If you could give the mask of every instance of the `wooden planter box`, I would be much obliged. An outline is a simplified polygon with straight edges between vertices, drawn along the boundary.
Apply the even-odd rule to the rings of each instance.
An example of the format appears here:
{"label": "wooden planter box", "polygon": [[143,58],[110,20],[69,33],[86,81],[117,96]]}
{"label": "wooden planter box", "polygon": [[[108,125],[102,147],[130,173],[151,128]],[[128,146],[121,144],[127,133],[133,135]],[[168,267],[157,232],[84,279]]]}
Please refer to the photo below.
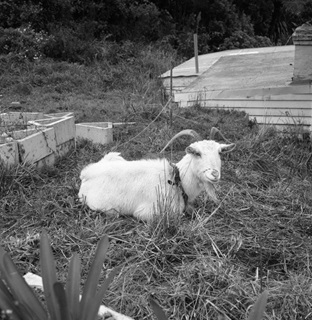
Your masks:
{"label": "wooden planter box", "polygon": [[[8,165],[18,164],[19,162],[35,164],[39,168],[45,165],[49,166],[54,164],[56,158],[64,156],[67,152],[75,147],[75,127],[74,118],[72,113],[67,113],[44,115],[41,113],[29,113],[13,112],[6,114],[0,114],[0,123],[3,124],[4,130],[3,136],[0,135],[0,161]],[[13,131],[14,126],[17,129],[21,127],[26,129]]]}
{"label": "wooden planter box", "polygon": [[[18,164],[18,162],[35,164],[39,168],[45,165],[53,165],[56,159],[65,155],[71,150],[75,148],[76,138],[81,138],[90,140],[94,143],[107,144],[113,141],[113,126],[111,122],[100,122],[75,124],[74,115],[72,112],[56,113],[51,114],[33,113],[12,112],[10,113],[0,114],[0,123],[5,127],[4,136],[0,136],[0,161],[10,165]],[[17,129],[24,128],[21,130],[13,130],[15,125]]]}
{"label": "wooden planter box", "polygon": [[93,143],[106,144],[107,144],[113,141],[113,127],[111,122],[95,122],[91,123],[82,123],[76,124],[76,137],[79,138],[91,140]]}

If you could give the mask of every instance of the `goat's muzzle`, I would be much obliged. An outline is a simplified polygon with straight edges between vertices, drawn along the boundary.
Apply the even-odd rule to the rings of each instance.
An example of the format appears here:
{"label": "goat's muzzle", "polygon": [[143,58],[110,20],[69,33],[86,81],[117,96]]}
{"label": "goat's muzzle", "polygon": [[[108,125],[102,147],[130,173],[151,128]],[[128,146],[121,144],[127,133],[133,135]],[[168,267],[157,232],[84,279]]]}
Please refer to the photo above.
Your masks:
{"label": "goat's muzzle", "polygon": [[204,171],[205,177],[210,181],[208,182],[214,183],[218,182],[220,179],[220,172],[218,170],[214,169],[207,169]]}

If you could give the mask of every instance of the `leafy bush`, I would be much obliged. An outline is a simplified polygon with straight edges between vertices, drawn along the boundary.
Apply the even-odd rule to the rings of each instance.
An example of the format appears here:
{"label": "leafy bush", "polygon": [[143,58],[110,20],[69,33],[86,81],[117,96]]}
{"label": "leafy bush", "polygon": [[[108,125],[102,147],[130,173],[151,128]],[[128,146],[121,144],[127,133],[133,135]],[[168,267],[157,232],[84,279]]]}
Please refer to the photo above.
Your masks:
{"label": "leafy bush", "polygon": [[[172,48],[177,51],[177,53],[185,59],[189,59],[194,56],[194,32],[189,32],[185,33],[183,32],[176,35],[171,35],[165,36],[162,40],[163,45],[168,45]],[[198,35],[198,53],[203,54],[208,53],[211,49],[210,44],[211,36],[207,33],[202,33]]]}
{"label": "leafy bush", "polygon": [[142,40],[153,41],[157,40],[161,38],[166,34],[170,34],[173,29],[173,24],[170,24],[170,16],[162,14],[161,12],[155,4],[151,2],[145,1],[141,4],[137,2],[130,1],[125,12],[127,22],[125,31],[129,34],[129,39],[138,39]]}
{"label": "leafy bush", "polygon": [[240,48],[244,48],[263,47],[271,46],[273,45],[269,38],[261,36],[252,36],[243,31],[236,31],[229,37],[224,39],[224,41],[220,47],[220,50],[224,50]]}
{"label": "leafy bush", "polygon": [[11,28],[5,29],[0,27],[0,54],[6,55],[11,54],[20,57],[21,59],[25,59],[32,60],[38,58],[42,55],[42,47],[52,38],[43,32],[35,32],[30,26],[26,26],[15,29]]}
{"label": "leafy bush", "polygon": [[48,41],[44,45],[42,49],[42,53],[47,57],[57,60],[62,61],[74,62],[83,63],[89,63],[101,57],[102,52],[100,48],[95,41],[90,41],[82,40],[73,29],[60,27],[56,30],[52,32],[52,35]]}

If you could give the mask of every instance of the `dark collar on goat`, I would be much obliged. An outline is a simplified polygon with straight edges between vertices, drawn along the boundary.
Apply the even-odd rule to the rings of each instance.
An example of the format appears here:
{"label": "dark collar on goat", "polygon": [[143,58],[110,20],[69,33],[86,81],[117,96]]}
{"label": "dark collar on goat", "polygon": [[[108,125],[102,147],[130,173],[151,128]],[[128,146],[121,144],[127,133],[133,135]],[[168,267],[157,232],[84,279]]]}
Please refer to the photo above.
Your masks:
{"label": "dark collar on goat", "polygon": [[173,179],[168,181],[169,184],[174,186],[175,185],[179,187],[181,189],[182,195],[185,205],[186,206],[188,202],[188,196],[185,191],[182,185],[179,171],[178,167],[175,164],[171,163],[170,164],[173,169]]}

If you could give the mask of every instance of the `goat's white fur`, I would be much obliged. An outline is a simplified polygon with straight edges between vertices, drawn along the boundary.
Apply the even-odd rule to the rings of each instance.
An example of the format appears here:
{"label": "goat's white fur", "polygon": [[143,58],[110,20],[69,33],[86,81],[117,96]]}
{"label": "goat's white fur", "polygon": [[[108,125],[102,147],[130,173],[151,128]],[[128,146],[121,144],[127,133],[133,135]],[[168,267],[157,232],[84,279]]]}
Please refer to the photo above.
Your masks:
{"label": "goat's white fur", "polygon": [[[181,214],[185,208],[185,203],[182,196],[182,191],[180,187],[174,184],[169,184],[168,180],[173,180],[173,166],[165,159],[127,161],[122,158],[119,153],[108,153],[99,162],[90,164],[83,169],[80,176],[81,182],[79,193],[79,199],[92,209],[103,211],[115,210],[119,213],[133,216],[143,220],[150,220],[156,212],[163,210],[170,210]],[[191,144],[186,150],[186,154],[176,165],[180,172],[181,184],[191,203],[202,191],[206,191],[212,200],[216,200],[213,183],[218,182],[221,176],[221,162],[219,153],[233,147],[235,144],[221,144],[211,140],[203,140]]]}

